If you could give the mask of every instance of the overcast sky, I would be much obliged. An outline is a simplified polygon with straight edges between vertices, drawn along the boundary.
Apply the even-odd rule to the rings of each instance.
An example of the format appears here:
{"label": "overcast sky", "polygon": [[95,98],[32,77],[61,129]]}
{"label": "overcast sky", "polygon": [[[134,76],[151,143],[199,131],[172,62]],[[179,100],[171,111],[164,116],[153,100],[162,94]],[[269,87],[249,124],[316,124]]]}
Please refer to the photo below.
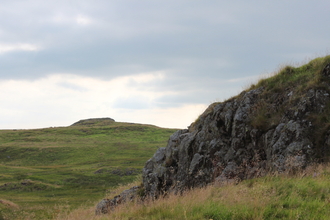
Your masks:
{"label": "overcast sky", "polygon": [[321,0],[307,1],[295,0],[261,1],[169,0],[164,1],[152,0],[46,0],[0,0],[0,129],[17,129],[40,128],[55,126],[67,126],[81,119],[105,117],[110,117],[118,121],[152,124],[163,127],[185,128],[197,118],[210,103],[217,101],[222,101],[240,92],[263,75],[276,71],[281,65],[303,63],[318,56],[323,56],[329,53],[330,37],[330,29],[327,24],[330,20],[330,1]]}

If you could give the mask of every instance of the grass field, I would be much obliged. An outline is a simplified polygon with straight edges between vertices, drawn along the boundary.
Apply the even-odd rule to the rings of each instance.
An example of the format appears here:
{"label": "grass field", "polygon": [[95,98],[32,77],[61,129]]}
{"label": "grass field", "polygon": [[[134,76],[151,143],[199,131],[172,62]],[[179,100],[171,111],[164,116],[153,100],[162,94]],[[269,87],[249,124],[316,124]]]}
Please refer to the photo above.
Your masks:
{"label": "grass field", "polygon": [[48,219],[55,218],[59,212],[68,211],[83,206],[93,205],[104,197],[110,190],[119,185],[132,182],[141,171],[146,161],[151,157],[158,147],[164,147],[169,137],[175,130],[161,128],[149,125],[114,122],[106,125],[95,124],[91,125],[62,127],[28,130],[0,130],[0,219]]}

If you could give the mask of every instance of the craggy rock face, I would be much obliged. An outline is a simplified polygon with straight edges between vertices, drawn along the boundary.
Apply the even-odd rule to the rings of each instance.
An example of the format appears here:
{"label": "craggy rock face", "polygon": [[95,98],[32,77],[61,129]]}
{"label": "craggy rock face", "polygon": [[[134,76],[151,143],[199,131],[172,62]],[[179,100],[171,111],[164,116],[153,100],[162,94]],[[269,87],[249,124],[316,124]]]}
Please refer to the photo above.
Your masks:
{"label": "craggy rock face", "polygon": [[[263,176],[270,172],[294,172],[314,162],[330,162],[330,55],[323,60],[317,59],[299,68],[287,67],[275,77],[263,81],[252,89],[222,103],[215,103],[209,106],[201,116],[187,129],[177,131],[169,139],[166,147],[158,149],[152,158],[147,161],[143,170],[143,198],[150,198],[155,199],[170,192],[179,193],[191,188],[204,186],[210,183],[225,184],[238,182],[242,180]],[[135,187],[130,193],[125,192],[111,200],[100,201],[97,211],[102,213],[120,202],[129,195],[136,195]]]}
{"label": "craggy rock face", "polygon": [[[222,103],[212,104],[189,129],[177,131],[170,137],[166,148],[160,148],[151,159],[147,161],[143,171],[143,183],[146,195],[155,198],[168,192],[179,193],[186,189],[197,187],[201,187],[213,182],[224,183],[233,182],[265,175],[268,172],[279,172],[292,171],[303,168],[321,155],[317,155],[321,148],[316,149],[317,141],[315,137],[315,127],[311,115],[316,114],[322,114],[330,101],[330,96],[326,89],[310,89],[301,96],[295,97],[295,90],[290,88],[279,94],[274,94],[267,100],[261,98],[265,88],[261,87],[241,94],[237,97]],[[320,142],[326,148],[330,143],[329,135],[325,135],[324,140]],[[257,125],[262,110],[264,119],[262,126]],[[323,73],[327,76],[330,68],[328,64]]]}

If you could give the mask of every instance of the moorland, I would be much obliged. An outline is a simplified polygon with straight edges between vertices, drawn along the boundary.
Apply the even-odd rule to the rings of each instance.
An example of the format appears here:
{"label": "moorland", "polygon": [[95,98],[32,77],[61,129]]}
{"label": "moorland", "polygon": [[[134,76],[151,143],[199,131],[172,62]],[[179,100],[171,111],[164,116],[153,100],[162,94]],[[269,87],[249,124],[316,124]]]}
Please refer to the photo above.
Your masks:
{"label": "moorland", "polygon": [[53,219],[60,213],[67,212],[79,207],[92,206],[107,195],[110,191],[119,185],[126,184],[136,179],[145,163],[153,154],[158,147],[166,145],[168,138],[175,130],[156,127],[157,126],[130,123],[112,122],[108,120],[98,120],[93,123],[76,123],[72,126],[37,129],[15,130],[0,130],[0,219]]}

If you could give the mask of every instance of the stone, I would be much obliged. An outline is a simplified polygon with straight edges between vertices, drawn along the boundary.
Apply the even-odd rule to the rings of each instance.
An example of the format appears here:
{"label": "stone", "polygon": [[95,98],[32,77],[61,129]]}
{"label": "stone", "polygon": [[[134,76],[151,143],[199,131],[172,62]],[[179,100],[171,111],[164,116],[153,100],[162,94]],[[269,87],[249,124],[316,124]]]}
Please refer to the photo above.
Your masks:
{"label": "stone", "polygon": [[96,215],[105,214],[109,212],[110,211],[114,210],[115,207],[123,203],[130,202],[128,201],[133,201],[138,195],[138,190],[142,187],[136,186],[124,191],[112,199],[104,199],[99,202],[96,206],[95,213]]}

